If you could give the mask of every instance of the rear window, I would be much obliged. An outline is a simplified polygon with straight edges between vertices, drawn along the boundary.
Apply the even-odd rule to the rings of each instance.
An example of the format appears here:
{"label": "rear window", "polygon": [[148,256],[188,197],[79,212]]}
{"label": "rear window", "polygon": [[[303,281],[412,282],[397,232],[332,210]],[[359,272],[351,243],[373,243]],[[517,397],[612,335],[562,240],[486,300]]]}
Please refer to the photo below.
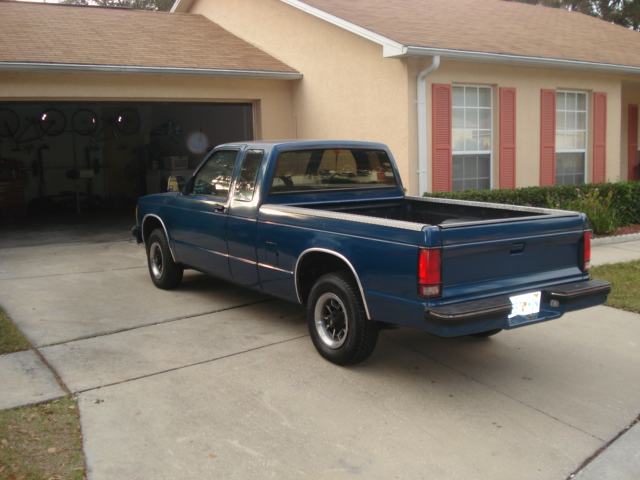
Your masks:
{"label": "rear window", "polygon": [[288,151],[278,154],[270,192],[275,194],[282,193],[336,189],[371,188],[397,186],[397,181],[389,158],[385,150],[351,149],[312,149]]}

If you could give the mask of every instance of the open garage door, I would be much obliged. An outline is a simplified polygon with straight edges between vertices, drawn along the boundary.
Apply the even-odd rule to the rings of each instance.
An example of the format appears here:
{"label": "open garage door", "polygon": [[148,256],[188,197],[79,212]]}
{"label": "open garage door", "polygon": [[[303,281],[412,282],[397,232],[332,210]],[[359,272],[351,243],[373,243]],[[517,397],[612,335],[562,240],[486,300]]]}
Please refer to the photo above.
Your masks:
{"label": "open garage door", "polygon": [[248,103],[68,102],[4,102],[0,103],[0,211],[3,217],[55,215],[60,214],[93,214],[131,210],[139,196],[166,191],[169,176],[188,176],[211,148],[221,143],[254,139],[253,105]]}

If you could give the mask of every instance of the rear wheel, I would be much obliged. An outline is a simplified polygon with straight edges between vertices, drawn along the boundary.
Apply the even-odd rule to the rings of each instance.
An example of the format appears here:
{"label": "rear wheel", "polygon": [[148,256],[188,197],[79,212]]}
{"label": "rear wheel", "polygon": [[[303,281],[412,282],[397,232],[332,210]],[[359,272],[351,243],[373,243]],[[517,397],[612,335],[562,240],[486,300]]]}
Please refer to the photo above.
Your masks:
{"label": "rear wheel", "polygon": [[367,359],[373,351],[377,342],[379,329],[376,323],[367,319],[361,297],[350,276],[343,272],[325,274],[316,282],[311,291],[307,307],[307,316],[309,332],[315,347],[322,357],[338,365],[345,365],[358,363]]}
{"label": "rear wheel", "polygon": [[159,288],[167,290],[177,288],[182,281],[184,268],[179,264],[174,262],[165,233],[162,229],[156,229],[151,234],[147,243],[147,254],[149,273],[154,284]]}

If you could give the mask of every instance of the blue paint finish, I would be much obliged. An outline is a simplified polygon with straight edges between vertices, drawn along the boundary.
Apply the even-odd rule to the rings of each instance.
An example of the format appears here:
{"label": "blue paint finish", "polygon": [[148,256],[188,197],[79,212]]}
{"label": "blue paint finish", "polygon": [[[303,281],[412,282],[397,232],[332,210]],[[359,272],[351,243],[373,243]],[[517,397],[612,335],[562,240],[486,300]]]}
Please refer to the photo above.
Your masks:
{"label": "blue paint finish", "polygon": [[[207,171],[217,152],[237,152],[233,173],[224,186],[227,196],[206,194],[207,183],[193,190],[193,176],[184,192],[155,195],[140,198],[138,224],[134,230],[141,241],[149,235],[144,224],[157,226],[158,218],[165,225],[175,259],[184,265],[293,302],[304,301],[311,284],[328,267],[352,272],[363,295],[366,311],[372,320],[424,329],[441,336],[457,336],[499,328],[510,329],[554,319],[567,312],[603,303],[607,296],[601,289],[590,297],[559,305],[543,303],[541,312],[530,318],[509,319],[508,315],[459,319],[455,321],[431,321],[424,315],[431,308],[446,308],[488,301],[533,291],[550,291],[556,286],[590,281],[589,275],[581,270],[583,235],[588,226],[584,214],[549,212],[467,204],[436,203],[405,196],[392,155],[383,144],[359,142],[252,142],[220,146],[205,158],[194,174]],[[383,152],[391,160],[385,174],[359,171],[350,175],[336,173],[337,183],[324,190],[314,190],[314,175],[332,179],[333,174],[317,164],[314,173],[297,174],[295,182],[308,182],[309,190],[288,192],[272,191],[272,179],[278,174],[284,189],[293,178],[276,172],[278,153],[315,150],[329,151],[350,150]],[[418,257],[420,248],[441,248],[443,291],[440,297],[426,299],[418,295]],[[254,185],[241,165],[252,155]],[[374,179],[369,186],[365,181],[351,187],[349,183],[351,177],[368,178]],[[397,178],[397,184],[374,181],[393,177]],[[258,157],[256,152],[265,152],[256,174]]]}

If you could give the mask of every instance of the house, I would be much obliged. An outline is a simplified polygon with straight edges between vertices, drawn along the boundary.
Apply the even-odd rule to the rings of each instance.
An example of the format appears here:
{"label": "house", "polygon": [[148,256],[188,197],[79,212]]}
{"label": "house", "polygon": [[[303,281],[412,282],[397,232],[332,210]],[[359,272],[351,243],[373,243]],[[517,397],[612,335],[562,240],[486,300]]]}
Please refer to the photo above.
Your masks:
{"label": "house", "polygon": [[640,33],[575,12],[499,0],[245,0],[178,0],[172,11],[201,13],[231,32],[273,54],[302,73],[305,79],[292,85],[292,99],[298,137],[343,137],[380,140],[389,144],[402,167],[402,175],[411,193],[470,188],[509,188],[529,186],[638,179],[637,105],[640,101]]}
{"label": "house", "polygon": [[[27,173],[25,200],[56,196],[62,189],[75,193],[76,204],[89,195],[132,197],[158,190],[169,175],[189,172],[212,145],[229,140],[288,138],[342,138],[380,141],[390,145],[409,193],[476,188],[501,188],[638,179],[638,105],[640,101],[640,34],[579,13],[499,0],[238,0],[177,0],[171,13],[9,2],[0,1],[0,116],[14,112],[22,119],[19,132],[0,138],[0,158],[20,161]],[[67,122],[64,133],[31,141],[23,129],[39,127],[37,119],[47,110],[61,111]],[[139,116],[140,127],[136,133],[123,136],[115,119],[123,110]],[[81,136],[76,125],[89,110],[102,127]],[[70,169],[79,170],[80,178],[67,178]]]}
{"label": "house", "polygon": [[[134,10],[0,1],[0,160],[0,209],[3,215],[22,213],[30,203],[38,211],[83,211],[99,209],[105,201],[115,207],[134,203],[137,196],[165,189],[169,175],[186,175],[198,164],[208,149],[219,143],[254,138],[288,137],[293,132],[290,85],[303,78],[300,72],[199,15]],[[138,118],[138,128],[122,133],[116,120],[122,111]],[[59,118],[54,128],[45,133],[42,128],[43,116]]]}

